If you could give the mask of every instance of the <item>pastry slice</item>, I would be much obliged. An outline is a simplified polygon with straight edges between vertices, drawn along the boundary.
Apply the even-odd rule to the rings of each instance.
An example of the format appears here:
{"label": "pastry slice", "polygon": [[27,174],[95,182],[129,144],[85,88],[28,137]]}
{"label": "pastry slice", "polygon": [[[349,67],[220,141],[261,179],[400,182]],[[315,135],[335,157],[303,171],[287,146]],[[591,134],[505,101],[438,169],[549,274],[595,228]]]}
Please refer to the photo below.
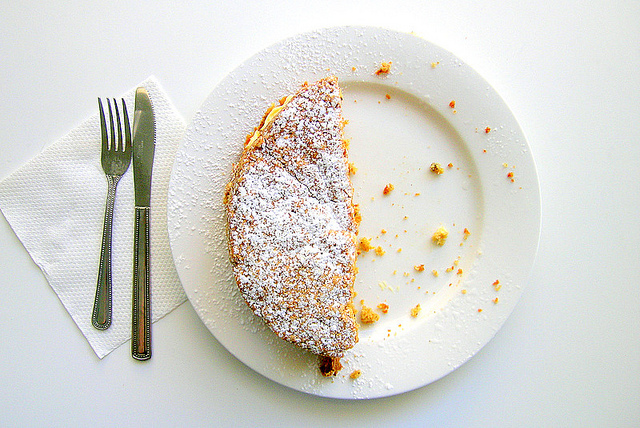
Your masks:
{"label": "pastry slice", "polygon": [[335,374],[344,351],[353,347],[359,338],[353,305],[355,270],[357,224],[354,218],[353,189],[349,176],[346,146],[342,133],[345,122],[342,115],[342,99],[337,77],[329,77],[312,84],[305,83],[294,95],[285,98],[266,112],[260,124],[247,139],[239,161],[234,167],[233,175],[225,194],[229,231],[230,255],[237,284],[249,307],[281,338],[324,358],[321,366],[329,367],[325,374]]}

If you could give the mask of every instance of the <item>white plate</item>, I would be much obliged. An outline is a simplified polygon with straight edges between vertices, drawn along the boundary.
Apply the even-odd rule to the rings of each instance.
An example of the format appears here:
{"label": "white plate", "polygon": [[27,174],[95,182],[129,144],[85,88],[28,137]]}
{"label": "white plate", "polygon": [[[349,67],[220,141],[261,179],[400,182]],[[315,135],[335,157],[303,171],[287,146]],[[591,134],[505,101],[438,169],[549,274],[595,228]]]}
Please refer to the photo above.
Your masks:
{"label": "white plate", "polygon": [[[232,354],[259,373],[286,386],[317,395],[344,398],[371,398],[397,394],[428,384],[455,370],[486,344],[500,328],[514,308],[532,268],[538,244],[540,225],[539,189],[534,162],[522,132],[508,107],[484,79],[452,54],[416,36],[376,28],[344,27],[321,30],[287,39],[253,56],[229,75],[215,89],[192,120],[176,159],[169,189],[168,228],[175,263],[188,298],[209,330]],[[226,221],[222,201],[223,191],[247,134],[255,127],[268,106],[306,81],[313,81],[330,74],[338,75],[343,89],[345,116],[349,121],[344,133],[351,139],[350,158],[358,169],[353,178],[356,202],[361,206],[363,219],[359,233],[387,252],[381,256],[369,251],[359,258],[356,285],[358,309],[362,300],[371,308],[385,301],[390,309],[374,324],[361,326],[359,343],[343,357],[344,368],[336,378],[322,378],[317,370],[317,358],[279,339],[252,314],[237,290],[227,256]],[[450,232],[444,246],[435,245],[430,237],[441,224]],[[393,62],[389,75],[374,75],[383,60]],[[446,170],[439,176],[428,170],[431,162],[439,162]],[[381,190],[390,182],[395,189],[385,197]],[[418,317],[411,316],[411,308],[422,306]],[[348,376],[356,369],[362,373],[355,381]],[[464,240],[464,228],[472,233]],[[413,267],[424,264],[422,273]]]}

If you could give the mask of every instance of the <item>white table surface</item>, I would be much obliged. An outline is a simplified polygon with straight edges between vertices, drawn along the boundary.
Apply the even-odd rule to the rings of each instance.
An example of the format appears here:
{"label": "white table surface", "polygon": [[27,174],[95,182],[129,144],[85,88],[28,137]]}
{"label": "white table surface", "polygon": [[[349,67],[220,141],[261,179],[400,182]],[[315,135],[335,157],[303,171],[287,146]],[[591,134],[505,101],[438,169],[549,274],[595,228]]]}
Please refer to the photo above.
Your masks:
{"label": "white table surface", "polygon": [[537,164],[542,194],[542,232],[539,252],[531,278],[517,307],[495,338],[464,366],[438,382],[409,393],[382,399],[358,402],[323,399],[290,390],[256,374],[233,357],[209,333],[188,302],[154,325],[154,358],[143,365],[131,359],[127,344],[99,361],[4,218],[0,215],[0,426],[209,426],[640,426],[640,215],[640,101],[640,4],[636,1],[430,1],[328,1],[319,2],[197,1],[178,6],[175,1],[60,1],[42,2],[2,1],[0,14],[0,179],[5,177],[96,111],[95,97],[120,94],[153,73],[157,77],[185,119],[189,120],[218,82],[246,58],[278,40],[317,28],[341,25],[376,25],[416,34],[454,53],[484,76],[504,98],[525,131]]}

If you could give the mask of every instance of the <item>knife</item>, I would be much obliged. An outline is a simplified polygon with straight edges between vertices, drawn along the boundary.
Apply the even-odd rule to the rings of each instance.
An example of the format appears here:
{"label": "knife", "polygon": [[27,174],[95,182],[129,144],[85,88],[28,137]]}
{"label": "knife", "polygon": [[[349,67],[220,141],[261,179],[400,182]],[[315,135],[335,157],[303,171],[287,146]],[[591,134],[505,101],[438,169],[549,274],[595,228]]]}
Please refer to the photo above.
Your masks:
{"label": "knife", "polygon": [[150,207],[152,172],[155,148],[155,119],[151,102],[147,90],[142,87],[136,89],[135,100],[135,109],[133,123],[133,164],[135,199],[135,217],[132,315],[132,357],[137,360],[148,360],[151,356],[151,320],[150,265]]}

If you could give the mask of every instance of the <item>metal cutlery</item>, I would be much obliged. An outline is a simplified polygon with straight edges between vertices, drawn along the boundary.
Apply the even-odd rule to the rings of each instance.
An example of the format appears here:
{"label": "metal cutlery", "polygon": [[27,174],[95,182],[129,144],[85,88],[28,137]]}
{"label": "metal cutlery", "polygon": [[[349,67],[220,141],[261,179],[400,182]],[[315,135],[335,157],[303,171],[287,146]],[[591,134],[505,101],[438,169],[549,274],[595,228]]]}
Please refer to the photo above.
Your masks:
{"label": "metal cutlery", "polygon": [[122,123],[117,103],[114,98],[113,102],[115,113],[115,123],[117,123],[117,140],[111,102],[107,98],[107,103],[109,115],[109,127],[110,133],[108,133],[102,101],[98,97],[102,141],[101,162],[108,184],[108,188],[104,218],[102,242],[96,291],[92,317],[92,324],[96,329],[105,330],[111,325],[112,315],[112,277],[111,256],[113,215],[117,184],[130,165],[132,156],[132,146],[131,133],[126,105],[123,98],[122,102],[124,125],[124,142],[123,140]]}
{"label": "metal cutlery", "polygon": [[140,360],[146,360],[151,358],[151,294],[150,271],[150,219],[151,181],[153,162],[155,150],[155,119],[151,102],[149,95],[145,88],[140,87],[136,89],[135,100],[135,108],[133,126],[133,163],[135,198],[134,264],[133,269],[132,333],[131,345],[133,358]]}

